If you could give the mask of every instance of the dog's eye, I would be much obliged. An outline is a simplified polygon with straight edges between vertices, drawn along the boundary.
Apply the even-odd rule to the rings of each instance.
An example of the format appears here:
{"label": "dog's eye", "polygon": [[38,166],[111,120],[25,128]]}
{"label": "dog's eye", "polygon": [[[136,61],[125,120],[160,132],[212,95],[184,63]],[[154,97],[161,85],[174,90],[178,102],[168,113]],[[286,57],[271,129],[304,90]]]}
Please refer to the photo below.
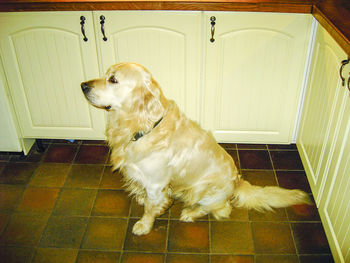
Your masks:
{"label": "dog's eye", "polygon": [[114,84],[118,83],[118,80],[114,77],[116,76],[112,76],[109,78],[109,82],[111,83],[115,83]]}

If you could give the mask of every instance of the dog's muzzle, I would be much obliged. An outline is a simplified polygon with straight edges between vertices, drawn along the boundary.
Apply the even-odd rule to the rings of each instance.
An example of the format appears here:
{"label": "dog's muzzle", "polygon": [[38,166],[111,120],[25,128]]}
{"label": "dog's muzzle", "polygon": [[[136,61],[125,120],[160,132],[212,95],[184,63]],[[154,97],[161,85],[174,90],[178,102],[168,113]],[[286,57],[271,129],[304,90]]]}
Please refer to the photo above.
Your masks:
{"label": "dog's muzzle", "polygon": [[84,94],[86,95],[90,90],[90,89],[89,85],[85,82],[84,82],[82,83],[81,84],[81,88]]}

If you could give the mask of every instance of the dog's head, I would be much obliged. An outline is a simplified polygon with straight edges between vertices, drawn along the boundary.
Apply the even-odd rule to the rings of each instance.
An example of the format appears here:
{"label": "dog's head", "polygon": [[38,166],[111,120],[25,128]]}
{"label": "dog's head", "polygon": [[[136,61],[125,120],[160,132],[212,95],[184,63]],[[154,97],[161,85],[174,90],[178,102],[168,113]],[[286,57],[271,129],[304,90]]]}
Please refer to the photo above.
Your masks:
{"label": "dog's head", "polygon": [[162,92],[157,83],[153,78],[149,71],[141,65],[133,63],[120,63],[110,67],[103,78],[95,79],[81,83],[81,87],[84,94],[88,101],[93,105],[99,108],[113,111],[114,110],[121,111],[128,114],[147,115],[147,119],[154,121],[162,117],[165,107],[166,100]]}

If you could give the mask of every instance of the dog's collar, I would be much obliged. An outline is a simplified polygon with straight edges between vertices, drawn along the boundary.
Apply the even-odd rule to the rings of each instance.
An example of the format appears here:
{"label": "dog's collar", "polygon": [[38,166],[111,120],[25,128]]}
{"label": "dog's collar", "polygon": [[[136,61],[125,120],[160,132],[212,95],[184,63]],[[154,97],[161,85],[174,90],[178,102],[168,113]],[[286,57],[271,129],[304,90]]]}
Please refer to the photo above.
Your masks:
{"label": "dog's collar", "polygon": [[156,122],[155,123],[152,129],[147,132],[141,131],[137,131],[134,135],[132,139],[132,141],[136,141],[145,135],[149,133],[160,124],[160,123],[163,119],[163,117],[162,117]]}

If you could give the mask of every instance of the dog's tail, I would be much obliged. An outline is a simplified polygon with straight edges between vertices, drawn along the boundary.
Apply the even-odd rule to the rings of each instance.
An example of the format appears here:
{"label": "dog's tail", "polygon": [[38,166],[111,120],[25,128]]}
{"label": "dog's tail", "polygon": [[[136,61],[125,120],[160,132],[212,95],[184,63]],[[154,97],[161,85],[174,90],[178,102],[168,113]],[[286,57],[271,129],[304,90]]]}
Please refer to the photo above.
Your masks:
{"label": "dog's tail", "polygon": [[307,204],[311,205],[312,202],[308,194],[300,190],[296,189],[290,190],[275,186],[267,186],[263,187],[249,184],[251,183],[242,179],[240,179],[236,185],[233,198],[232,200],[232,204],[237,207],[242,207],[250,209],[254,209],[260,211],[267,210],[271,210],[274,208],[280,208],[298,204]]}

